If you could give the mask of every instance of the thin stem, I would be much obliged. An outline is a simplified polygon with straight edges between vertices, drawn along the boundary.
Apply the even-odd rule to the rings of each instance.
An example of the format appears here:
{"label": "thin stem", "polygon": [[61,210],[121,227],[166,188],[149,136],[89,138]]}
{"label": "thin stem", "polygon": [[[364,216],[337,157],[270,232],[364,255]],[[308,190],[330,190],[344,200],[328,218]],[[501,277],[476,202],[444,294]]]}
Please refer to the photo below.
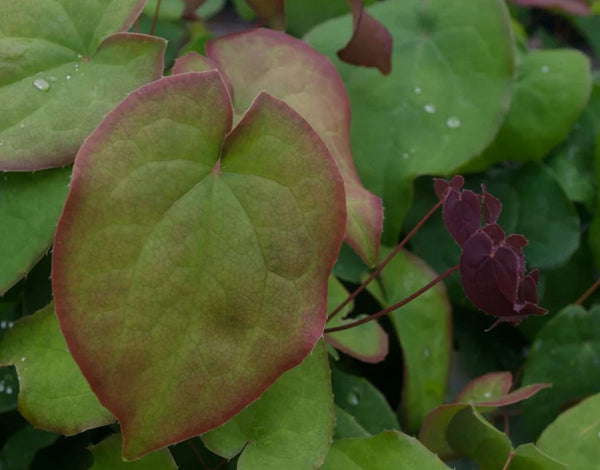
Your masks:
{"label": "thin stem", "polygon": [[206,470],[211,470],[204,460],[201,454],[192,441],[193,440],[188,440],[188,443],[199,462],[203,469]]}
{"label": "thin stem", "polygon": [[508,458],[502,470],[507,470],[509,466],[509,465],[513,458],[515,454],[515,453],[512,449],[509,454]]}
{"label": "thin stem", "polygon": [[335,309],[328,315],[327,322],[328,322],[332,319],[350,302],[361,292],[365,289],[368,285],[396,255],[423,225],[435,212],[443,203],[442,201],[438,201],[429,211],[415,226],[394,249],[385,259],[355,291],[351,294]]}
{"label": "thin stem", "polygon": [[159,11],[160,11],[161,3],[162,0],[158,0],[157,2],[157,6],[156,6],[152,23],[149,34],[152,35],[154,34],[155,28],[157,23]]}
{"label": "thin stem", "polygon": [[374,314],[360,320],[344,325],[325,329],[324,332],[326,334],[344,330],[359,326],[363,324],[381,317],[403,306],[418,297],[431,288],[459,269],[461,265],[455,265],[447,270],[446,272],[434,279],[423,287],[418,290],[401,301]]}
{"label": "thin stem", "polygon": [[596,282],[585,291],[574,303],[576,305],[582,305],[585,300],[599,287],[600,287],[600,277]]}

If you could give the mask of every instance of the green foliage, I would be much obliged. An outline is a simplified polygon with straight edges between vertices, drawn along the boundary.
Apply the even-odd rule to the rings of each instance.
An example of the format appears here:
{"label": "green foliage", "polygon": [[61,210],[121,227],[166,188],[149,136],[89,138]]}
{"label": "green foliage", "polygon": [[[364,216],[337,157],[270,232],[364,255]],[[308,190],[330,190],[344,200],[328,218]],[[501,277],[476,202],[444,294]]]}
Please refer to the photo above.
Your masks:
{"label": "green foliage", "polygon": [[[237,0],[231,5],[223,0],[0,0],[0,275],[0,468],[8,470],[220,469],[363,470],[413,469],[550,470],[595,468],[598,461],[600,295],[593,290],[600,263],[600,109],[598,5],[579,1],[559,2],[570,13],[534,12],[525,6],[552,7],[557,2],[537,0],[479,0]],[[454,208],[434,177],[445,177],[467,171],[465,186],[481,195],[481,184],[503,203],[498,225],[527,239],[524,267],[517,236],[510,242],[515,264],[489,261],[500,253],[491,204],[468,192],[473,216]],[[521,319],[523,298],[538,300],[550,314],[528,318],[518,329],[503,324],[485,333],[492,323],[463,294],[464,281],[472,298],[490,282],[498,296],[512,297],[513,310]],[[513,266],[469,279],[463,246],[453,241],[469,224],[488,228],[491,248],[468,251],[473,265]],[[338,52],[352,38],[353,46],[392,66],[391,74],[343,63]],[[539,280],[526,284],[522,273],[539,268]],[[253,27],[262,24],[284,28],[285,32]]]}

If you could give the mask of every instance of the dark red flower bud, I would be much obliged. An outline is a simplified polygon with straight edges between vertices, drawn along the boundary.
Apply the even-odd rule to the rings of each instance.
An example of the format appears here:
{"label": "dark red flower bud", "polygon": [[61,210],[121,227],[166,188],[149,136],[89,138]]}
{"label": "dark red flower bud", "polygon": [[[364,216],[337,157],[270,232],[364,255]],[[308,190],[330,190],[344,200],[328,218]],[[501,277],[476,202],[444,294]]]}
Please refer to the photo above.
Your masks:
{"label": "dark red flower bud", "polygon": [[[503,205],[499,200],[487,192],[483,185],[481,197],[468,190],[461,190],[463,182],[462,177],[455,177],[449,182],[437,179],[434,184],[437,196],[444,202],[443,217],[448,231],[462,248],[460,263],[461,279],[466,296],[480,309],[499,318],[491,328],[502,322],[517,324],[530,315],[544,315],[547,311],[538,305],[537,289],[538,271],[533,271],[526,275],[526,266],[522,248],[528,243],[524,236],[515,234],[507,236],[497,222]],[[481,217],[482,213],[486,224],[481,227]]]}

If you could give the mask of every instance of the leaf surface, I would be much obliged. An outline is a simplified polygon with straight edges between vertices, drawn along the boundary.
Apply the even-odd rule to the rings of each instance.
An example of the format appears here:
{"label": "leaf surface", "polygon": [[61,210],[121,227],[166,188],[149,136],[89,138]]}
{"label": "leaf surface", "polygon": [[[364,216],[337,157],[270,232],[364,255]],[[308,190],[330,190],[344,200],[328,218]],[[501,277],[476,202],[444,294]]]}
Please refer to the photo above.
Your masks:
{"label": "leaf surface", "polygon": [[568,465],[569,470],[587,470],[593,468],[600,462],[600,447],[598,443],[600,436],[600,394],[595,394],[563,413],[543,431],[537,442],[537,446],[545,452]]}
{"label": "leaf surface", "polygon": [[373,70],[344,65],[334,55],[344,43],[351,20],[349,15],[326,22],[309,32],[305,39],[319,51],[332,58],[346,85],[353,111],[351,141],[358,172],[366,188],[383,198],[386,214],[384,228],[384,244],[395,244],[410,198],[410,187],[416,175],[436,173],[449,173],[480,153],[494,137],[508,108],[513,69],[513,48],[509,20],[503,2],[497,0],[411,1],[378,2],[365,10],[387,28],[393,36],[392,69],[391,75],[383,76]]}
{"label": "leaf surface", "polygon": [[22,318],[4,337],[0,345],[0,365],[14,364],[18,372],[20,388],[18,401],[20,413],[37,428],[66,435],[73,435],[82,431],[114,422],[112,414],[101,405],[70,354],[59,327],[52,303],[33,315]]}
{"label": "leaf surface", "polygon": [[103,404],[117,416],[123,429],[125,457],[131,458],[218,427],[258,397],[284,372],[300,363],[321,337],[325,320],[327,281],[342,241],[346,214],[341,177],[327,148],[307,123],[291,107],[263,92],[240,123],[228,136],[233,114],[227,92],[217,71],[170,76],[141,88],[124,100],[100,125],[79,152],[67,203],[58,228],[53,255],[53,284],[60,323],[74,357]]}
{"label": "leaf surface", "polygon": [[173,460],[168,450],[157,451],[138,460],[131,462],[124,461],[121,457],[121,440],[118,434],[113,434],[95,446],[91,447],[90,450],[94,458],[94,462],[90,470],[176,470],[177,466]]}
{"label": "leaf surface", "polygon": [[533,433],[538,434],[554,419],[564,406],[596,392],[600,389],[600,376],[597,372],[600,361],[600,306],[596,306],[588,311],[579,306],[572,305],[565,308],[542,329],[533,343],[525,368],[523,379],[524,384],[542,381],[552,383],[552,388],[529,400],[523,407],[526,424]]}
{"label": "leaf surface", "polygon": [[548,454],[544,452],[538,447],[532,444],[523,444],[515,449],[515,453],[509,465],[507,470],[566,470],[571,468],[566,465],[560,461],[553,458]]}
{"label": "leaf surface", "polygon": [[448,470],[447,466],[420,444],[416,439],[397,431],[385,431],[375,436],[356,439],[343,439],[333,443],[325,462],[320,470],[387,470],[391,469],[404,470]]}
{"label": "leaf surface", "polygon": [[237,468],[241,470],[279,470],[283,468],[291,470],[314,469],[322,463],[331,442],[334,423],[334,416],[329,367],[324,342],[319,342],[315,348],[304,360],[301,365],[284,373],[259,399],[223,425],[203,435],[202,439],[210,450],[229,459],[241,452]]}
{"label": "leaf surface", "polygon": [[26,0],[19,2],[1,2],[0,10],[0,100],[3,104],[3,111],[0,117],[0,170],[32,170],[65,165],[71,163],[81,143],[109,111],[130,92],[140,86],[161,76],[163,65],[164,41],[154,37],[116,32],[128,29],[143,7],[144,0],[118,0],[98,1],[61,0],[51,1]]}
{"label": "leaf surface", "polygon": [[4,173],[0,179],[0,241],[0,258],[2,262],[0,268],[0,295],[2,295],[28,272],[50,246],[54,234],[55,228],[67,195],[71,169],[65,168],[33,173]]}
{"label": "leaf surface", "polygon": [[[207,45],[207,55],[214,63],[230,87],[236,119],[240,118],[259,93],[264,90],[287,103],[309,122],[328,147],[336,161],[344,179],[348,215],[346,231],[346,240],[370,266],[377,262],[382,223],[382,213],[381,200],[364,189],[356,172],[350,147],[350,104],[342,82],[331,62],[302,41],[278,32],[260,29],[236,35],[231,35],[211,41]],[[178,62],[175,73],[196,70],[198,59],[191,53]],[[206,71],[206,63],[198,65]]]}
{"label": "leaf surface", "polygon": [[[389,315],[403,350],[404,360],[404,384],[402,406],[403,425],[412,432],[416,432],[429,411],[442,403],[446,389],[450,364],[451,336],[451,321],[449,304],[444,287],[438,285]],[[383,297],[381,300],[384,306],[393,305],[424,286],[437,276],[423,261],[406,251],[400,251],[381,273],[379,282]]]}

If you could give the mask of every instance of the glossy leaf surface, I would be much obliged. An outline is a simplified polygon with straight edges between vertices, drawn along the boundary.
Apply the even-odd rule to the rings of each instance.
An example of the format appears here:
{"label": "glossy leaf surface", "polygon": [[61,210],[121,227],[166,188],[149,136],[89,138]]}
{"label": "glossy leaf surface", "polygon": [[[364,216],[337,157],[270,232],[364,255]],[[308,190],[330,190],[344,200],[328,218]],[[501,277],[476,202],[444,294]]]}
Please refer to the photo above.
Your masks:
{"label": "glossy leaf surface", "polygon": [[163,450],[153,453],[138,460],[131,462],[124,461],[121,457],[121,441],[120,436],[115,434],[109,437],[90,449],[94,459],[94,462],[90,470],[176,470],[177,466],[174,462],[168,450]]}
{"label": "glossy leaf surface", "polygon": [[[402,405],[403,424],[408,430],[416,432],[429,411],[442,403],[445,394],[450,364],[451,334],[451,320],[448,300],[443,286],[438,285],[389,315],[399,339],[404,353],[404,385]],[[406,251],[401,251],[380,274],[380,282],[384,306],[393,305],[424,286],[437,276],[423,261]]]}
{"label": "glossy leaf surface", "polygon": [[61,0],[53,1],[24,0],[20,2],[1,2],[0,10],[0,100],[3,104],[3,112],[0,118],[0,170],[33,170],[71,164],[81,143],[111,109],[132,90],[161,76],[163,65],[164,40],[153,37],[123,33],[109,35],[129,28],[143,6],[144,0],[120,0],[98,1]]}
{"label": "glossy leaf surface", "polygon": [[532,346],[525,368],[523,379],[524,384],[542,381],[553,383],[552,388],[541,393],[524,404],[524,416],[529,429],[536,434],[542,431],[560,411],[563,406],[600,390],[600,376],[597,372],[600,355],[600,306],[596,306],[588,311],[579,306],[571,306],[567,307],[551,320],[537,336]]}
{"label": "glossy leaf surface", "polygon": [[[325,340],[330,344],[339,350],[355,358],[365,362],[374,363],[382,361],[388,353],[388,336],[377,321],[370,321],[358,327],[325,335]],[[340,304],[344,301],[349,294],[344,287],[336,278],[332,276],[329,281],[328,294],[328,313],[332,311]],[[362,317],[361,316],[344,320],[344,316],[347,312],[352,310],[353,302],[351,302],[330,321],[328,322],[327,327],[330,328],[353,322]]]}
{"label": "glossy leaf surface", "polygon": [[569,470],[584,470],[591,469],[600,462],[600,447],[598,443],[600,436],[600,393],[588,398],[564,412],[551,424],[547,427],[537,441],[538,447],[568,465]]}
{"label": "glossy leaf surface", "polygon": [[[282,99],[307,120],[323,140],[333,155],[344,179],[348,217],[346,231],[346,239],[368,264],[374,265],[377,261],[382,223],[381,200],[363,188],[355,169],[350,146],[350,105],[343,84],[334,67],[327,58],[316,52],[304,42],[281,33],[261,29],[236,35],[232,35],[209,42],[207,46],[207,55],[214,63],[230,87],[236,120],[240,118],[259,93],[264,90],[276,97]],[[194,54],[188,54],[180,60],[174,69],[175,73],[197,70],[206,70],[207,63]]]}
{"label": "glossy leaf surface", "polygon": [[216,71],[172,76],[142,87],[120,104],[86,142],[79,153],[74,170],[71,191],[59,225],[53,255],[53,282],[58,316],[72,353],[103,404],[118,417],[124,434],[124,456],[131,458],[212,429],[224,422],[261,395],[285,371],[300,363],[321,337],[325,320],[327,281],[343,237],[346,216],[342,180],[329,151],[309,125],[287,105],[263,92],[236,128],[228,135],[233,115],[226,88]]}
{"label": "glossy leaf surface", "polygon": [[2,262],[0,268],[0,295],[2,295],[31,269],[49,247],[67,194],[71,170],[67,168],[34,173],[5,173],[0,178],[0,241],[0,258]]}
{"label": "glossy leaf surface", "polygon": [[509,465],[507,470],[565,470],[572,468],[563,463],[564,459],[561,458],[562,461],[556,460],[536,446],[532,444],[523,444],[516,448],[514,455]]}
{"label": "glossy leaf surface", "polygon": [[237,468],[241,470],[277,470],[284,468],[291,470],[314,469],[323,462],[331,441],[334,423],[333,397],[331,392],[330,373],[324,343],[320,341],[315,348],[299,366],[283,374],[259,399],[223,425],[203,435],[202,439],[210,450],[229,459],[241,452]]}
{"label": "glossy leaf surface", "polygon": [[88,429],[112,423],[115,419],[110,412],[101,405],[77,366],[68,350],[52,305],[50,305],[35,314],[21,319],[4,337],[0,345],[0,364],[14,364],[18,372],[20,385],[19,398],[19,412],[37,428],[67,435],[73,435]]}
{"label": "glossy leaf surface", "polygon": [[375,436],[359,439],[343,439],[333,443],[326,460],[320,470],[387,470],[391,469],[404,470],[418,469],[423,470],[448,470],[447,466],[420,444],[416,439],[397,431],[385,431]]}
{"label": "glossy leaf surface", "polygon": [[496,0],[476,1],[472,0],[434,1],[411,0],[378,3],[367,8],[368,13],[384,24],[393,36],[392,71],[389,76],[382,76],[375,71],[346,65],[335,59],[336,50],[343,45],[347,32],[351,28],[349,16],[330,21],[314,29],[306,36],[306,40],[317,49],[333,59],[345,83],[352,105],[352,146],[358,171],[363,182],[369,190],[382,197],[386,211],[384,244],[395,243],[409,200],[411,183],[415,176],[422,174],[449,173],[480,153],[493,138],[508,108],[513,67],[512,42],[508,17],[503,3]]}

